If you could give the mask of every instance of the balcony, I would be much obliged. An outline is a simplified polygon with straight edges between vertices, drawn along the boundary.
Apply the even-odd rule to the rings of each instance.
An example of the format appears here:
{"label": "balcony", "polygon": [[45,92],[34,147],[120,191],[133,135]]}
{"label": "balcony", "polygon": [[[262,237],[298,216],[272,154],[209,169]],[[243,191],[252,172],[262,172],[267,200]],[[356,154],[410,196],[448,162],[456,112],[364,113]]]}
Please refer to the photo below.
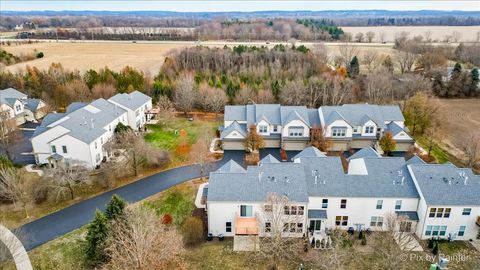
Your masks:
{"label": "balcony", "polygon": [[235,220],[235,234],[238,235],[258,235],[258,231],[259,231],[256,217],[243,217],[237,216]]}

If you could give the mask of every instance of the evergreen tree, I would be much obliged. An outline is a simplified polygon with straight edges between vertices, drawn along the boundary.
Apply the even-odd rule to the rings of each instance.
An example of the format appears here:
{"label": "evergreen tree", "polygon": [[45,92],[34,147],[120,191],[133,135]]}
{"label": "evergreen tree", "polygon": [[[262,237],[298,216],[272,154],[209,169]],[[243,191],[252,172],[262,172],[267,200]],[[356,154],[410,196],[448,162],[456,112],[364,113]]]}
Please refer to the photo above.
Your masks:
{"label": "evergreen tree", "polygon": [[438,253],[438,243],[436,242],[435,241],[434,246],[432,250],[432,253],[435,255],[439,254]]}
{"label": "evergreen tree", "polygon": [[348,73],[349,77],[354,78],[358,76],[359,74],[359,62],[357,57],[355,56],[354,56],[351,61],[348,69]]}
{"label": "evergreen tree", "polygon": [[112,220],[123,214],[126,203],[122,198],[115,194],[116,195],[113,195],[109,203],[107,204],[105,212],[105,216],[108,220]]}
{"label": "evergreen tree", "polygon": [[470,85],[469,94],[470,96],[474,96],[478,95],[478,85],[480,81],[479,72],[480,71],[476,68],[473,68],[470,73]]}
{"label": "evergreen tree", "polygon": [[126,131],[129,131],[133,129],[129,126],[124,125],[122,122],[119,122],[115,128],[114,131],[115,134],[120,134]]}
{"label": "evergreen tree", "polygon": [[461,65],[457,62],[454,67],[450,75],[448,87],[448,91],[447,95],[450,97],[454,97],[458,95],[462,92],[464,85],[464,83],[462,79],[462,69]]}
{"label": "evergreen tree", "polygon": [[105,255],[104,251],[105,243],[107,237],[108,231],[107,219],[104,214],[100,210],[96,210],[95,216],[91,223],[88,225],[86,238],[87,244],[86,252],[87,258],[91,264],[95,265],[105,260]]}
{"label": "evergreen tree", "polygon": [[389,72],[393,72],[394,69],[394,65],[390,56],[388,55],[387,55],[384,60],[382,64]]}

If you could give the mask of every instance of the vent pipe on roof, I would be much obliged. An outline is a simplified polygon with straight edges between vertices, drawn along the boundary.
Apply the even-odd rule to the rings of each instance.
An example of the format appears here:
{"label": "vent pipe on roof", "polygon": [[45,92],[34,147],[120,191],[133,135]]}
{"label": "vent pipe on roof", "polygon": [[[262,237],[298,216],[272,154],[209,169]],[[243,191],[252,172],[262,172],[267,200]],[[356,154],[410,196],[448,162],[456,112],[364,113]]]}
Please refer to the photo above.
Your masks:
{"label": "vent pipe on roof", "polygon": [[259,172],[258,177],[259,182],[261,182],[261,178],[263,174],[263,172]]}
{"label": "vent pipe on roof", "polygon": [[315,176],[315,185],[317,185],[318,180],[318,176],[316,174]]}
{"label": "vent pipe on roof", "polygon": [[405,177],[402,177],[401,182],[402,187],[403,186]]}
{"label": "vent pipe on roof", "polygon": [[91,118],[91,128],[94,129],[94,120],[95,119]]}
{"label": "vent pipe on roof", "polygon": [[465,176],[464,183],[464,185],[467,185],[468,176]]}

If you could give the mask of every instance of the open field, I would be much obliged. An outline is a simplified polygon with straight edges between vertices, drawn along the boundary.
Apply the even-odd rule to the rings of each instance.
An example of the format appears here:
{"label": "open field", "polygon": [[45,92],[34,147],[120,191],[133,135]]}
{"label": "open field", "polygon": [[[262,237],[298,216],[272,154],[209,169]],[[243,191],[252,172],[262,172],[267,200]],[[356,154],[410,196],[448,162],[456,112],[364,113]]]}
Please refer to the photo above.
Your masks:
{"label": "open field", "polygon": [[477,33],[480,31],[480,26],[372,26],[370,27],[342,27],[343,31],[350,33],[354,36],[359,32],[365,33],[371,31],[375,33],[374,42],[380,42],[380,37],[383,32],[385,36],[384,42],[393,42],[396,35],[402,32],[406,32],[410,33],[410,37],[421,35],[425,37],[426,32],[430,32],[430,38],[435,42],[442,42],[445,38],[446,35],[451,35],[455,31],[460,32],[461,38],[457,41],[466,42],[473,42],[478,41]]}
{"label": "open field", "polygon": [[445,124],[448,138],[454,145],[458,147],[465,141],[466,135],[470,132],[475,131],[480,132],[480,99],[441,99],[441,103],[444,107],[446,114]]}
{"label": "open field", "polygon": [[[116,71],[118,71],[128,65],[142,71],[153,75],[157,74],[164,60],[165,55],[173,49],[179,49],[190,46],[202,45],[213,47],[222,47],[226,45],[231,47],[241,44],[245,45],[266,46],[273,47],[276,43],[272,42],[268,44],[265,42],[227,42],[223,41],[193,42],[140,42],[134,43],[130,41],[77,41],[73,42],[64,40],[59,42],[53,41],[42,41],[37,43],[5,46],[1,48],[13,54],[31,53],[34,49],[45,54],[43,58],[8,66],[5,69],[12,72],[17,72],[20,70],[25,69],[27,65],[36,67],[40,69],[47,69],[53,63],[61,63],[64,68],[74,70],[85,71],[91,69],[97,70],[106,66]],[[393,44],[365,43],[360,44],[352,43],[353,45],[358,46],[361,52],[360,55],[367,50],[374,50],[381,54],[387,54],[391,53]],[[343,43],[324,43],[332,54],[338,54],[338,47]],[[308,47],[313,47],[316,43],[297,43],[306,45]]]}

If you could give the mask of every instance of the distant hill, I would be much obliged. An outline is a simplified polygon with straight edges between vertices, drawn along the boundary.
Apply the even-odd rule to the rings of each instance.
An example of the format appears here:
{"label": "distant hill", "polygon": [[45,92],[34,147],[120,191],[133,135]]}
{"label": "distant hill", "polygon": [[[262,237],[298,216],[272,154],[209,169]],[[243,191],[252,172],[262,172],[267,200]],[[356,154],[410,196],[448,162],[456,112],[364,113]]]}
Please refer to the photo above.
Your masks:
{"label": "distant hill", "polygon": [[39,11],[0,11],[0,14],[6,16],[95,16],[133,16],[162,17],[176,17],[189,18],[193,17],[206,18],[224,17],[247,18],[254,18],[258,17],[267,18],[292,17],[308,17],[339,18],[351,17],[362,18],[395,17],[441,17],[445,16],[460,17],[480,17],[480,11],[452,11],[430,10],[406,11],[378,10],[338,10],[316,11],[303,10],[293,11],[276,11],[272,10],[249,12],[231,11],[233,12],[183,12],[161,11],[94,11],[90,10],[78,11],[69,10],[61,11],[53,11],[49,10]]}

